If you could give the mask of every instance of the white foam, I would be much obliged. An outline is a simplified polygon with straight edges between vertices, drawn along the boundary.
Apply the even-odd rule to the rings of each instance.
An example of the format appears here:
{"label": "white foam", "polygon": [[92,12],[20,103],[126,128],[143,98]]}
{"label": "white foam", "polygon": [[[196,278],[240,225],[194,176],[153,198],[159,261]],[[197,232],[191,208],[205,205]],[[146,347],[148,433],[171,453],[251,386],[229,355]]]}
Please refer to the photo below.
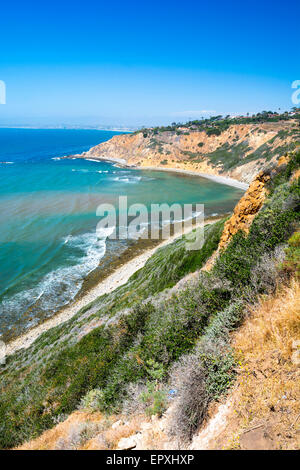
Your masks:
{"label": "white foam", "polygon": [[102,239],[106,240],[109,237],[114,233],[116,227],[114,226],[110,226],[112,227],[101,227],[97,228],[97,235],[100,240]]}
{"label": "white foam", "polygon": [[71,237],[71,235],[68,235],[65,240],[64,243],[65,244],[67,244],[69,241]]}
{"label": "white foam", "polygon": [[79,169],[74,169],[74,168],[70,171],[74,172],[91,173],[108,173],[108,170],[97,170],[81,169],[83,168]]}
{"label": "white foam", "polygon": [[140,180],[141,182],[142,177],[135,177],[137,176],[130,177],[116,176],[118,177],[114,177],[113,180],[114,181],[122,183],[130,183],[130,184],[139,182]]}
{"label": "white foam", "polygon": [[[66,250],[73,249],[69,254],[69,261],[73,262],[73,265],[59,268],[47,274],[35,287],[21,292],[8,299],[4,299],[1,305],[2,314],[12,318],[16,316],[16,312],[18,312],[18,317],[30,307],[38,304],[38,308],[48,313],[52,313],[60,307],[68,303],[73,299],[80,289],[86,276],[98,266],[101,259],[104,255],[106,251],[106,239],[114,228],[110,226],[109,230],[104,230],[97,235],[95,232],[91,233],[87,233],[75,236],[70,235],[66,237],[62,243],[66,246]],[[79,256],[75,258],[74,252],[74,248],[80,251]],[[34,318],[31,326],[37,322]],[[80,252],[83,252],[81,257]],[[66,256],[68,259],[68,252]]]}

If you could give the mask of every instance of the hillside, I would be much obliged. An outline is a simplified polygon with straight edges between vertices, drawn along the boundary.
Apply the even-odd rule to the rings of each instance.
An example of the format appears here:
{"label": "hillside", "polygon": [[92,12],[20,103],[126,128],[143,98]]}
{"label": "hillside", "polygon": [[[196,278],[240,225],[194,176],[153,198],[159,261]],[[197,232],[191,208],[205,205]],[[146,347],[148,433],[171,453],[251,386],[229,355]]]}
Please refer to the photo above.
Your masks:
{"label": "hillside", "polygon": [[159,128],[144,129],[133,134],[126,134],[115,136],[110,140],[94,147],[80,156],[83,158],[106,159],[141,168],[181,169],[211,175],[220,175],[229,177],[245,183],[250,183],[254,176],[268,164],[277,161],[279,157],[296,148],[300,143],[300,114],[289,116],[282,115],[278,120],[265,117],[260,119],[238,119],[232,120],[224,119],[201,121],[194,121],[190,123]]}
{"label": "hillside", "polygon": [[295,337],[299,337],[300,311],[299,307],[300,291],[300,283],[292,279],[288,285],[277,289],[275,293],[260,299],[259,303],[249,311],[249,317],[232,337],[232,346],[238,360],[235,383],[232,390],[218,402],[212,403],[206,421],[190,442],[184,444],[173,439],[169,434],[172,412],[172,402],[162,417],[152,416],[151,420],[142,412],[132,415],[122,413],[109,416],[89,408],[76,411],[65,420],[36,439],[22,445],[20,449],[30,450],[73,449],[96,450],[134,448],[135,450],[144,449],[173,449],[212,450],[231,449],[252,450],[299,449],[299,389],[298,385],[299,373],[299,366],[290,359],[298,353],[293,346]]}
{"label": "hillside", "polygon": [[[44,333],[32,345],[9,356],[1,370],[0,443],[2,448],[14,447],[39,436],[59,423],[73,422],[72,437],[58,434],[54,444],[57,448],[79,448],[91,438],[97,439],[99,448],[112,448],[120,443],[120,439],[134,434],[134,422],[138,430],[139,415],[145,420],[152,416],[159,422],[161,416],[168,416],[168,438],[173,444],[188,447],[213,412],[213,407],[222,401],[237,382],[240,359],[232,341],[232,333],[244,323],[250,309],[264,296],[274,295],[278,285],[287,286],[294,280],[299,283],[299,176],[300,152],[293,152],[278,164],[274,163],[254,180],[231,218],[206,227],[204,246],[196,252],[186,250],[184,240],[178,240],[156,251],[143,268],[136,272],[125,285],[87,305],[68,321]],[[103,431],[118,432],[110,425],[120,416],[128,416],[126,435],[104,440]],[[291,382],[295,381],[298,373],[287,350],[284,356],[288,376]],[[299,331],[292,314],[291,329],[286,337],[299,339]],[[289,409],[296,420],[298,411],[294,411],[294,390],[289,391],[292,404]],[[84,422],[79,425],[76,417],[79,413]],[[273,397],[275,404],[277,394],[282,392],[280,386]],[[90,421],[91,412],[93,417],[91,427],[83,420]],[[244,342],[245,358],[246,354],[250,347]],[[276,356],[272,366],[277,371]],[[157,439],[152,445],[161,445]],[[131,447],[126,440],[123,446]]]}

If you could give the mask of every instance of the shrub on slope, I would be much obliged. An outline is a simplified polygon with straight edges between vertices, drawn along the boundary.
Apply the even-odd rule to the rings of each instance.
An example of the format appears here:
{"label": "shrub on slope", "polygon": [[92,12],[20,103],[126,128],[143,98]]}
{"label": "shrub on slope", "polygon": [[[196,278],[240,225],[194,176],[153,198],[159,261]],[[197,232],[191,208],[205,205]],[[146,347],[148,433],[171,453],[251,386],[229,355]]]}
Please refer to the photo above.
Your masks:
{"label": "shrub on slope", "polygon": [[[233,377],[233,360],[227,333],[238,325],[242,318],[242,306],[244,301],[269,290],[272,285],[266,275],[266,282],[257,283],[254,270],[263,269],[262,261],[264,256],[274,257],[276,248],[287,241],[299,217],[299,187],[297,181],[290,186],[285,175],[272,190],[272,195],[254,220],[247,237],[238,232],[221,255],[211,273],[201,273],[191,285],[173,293],[160,292],[165,288],[172,286],[186,273],[200,268],[219,242],[220,224],[206,232],[206,242],[200,253],[187,254],[180,251],[182,246],[176,243],[169,246],[167,251],[158,251],[157,255],[124,286],[94,302],[66,324],[46,333],[30,348],[11,357],[1,375],[2,400],[0,404],[0,442],[2,447],[14,446],[52,426],[59,417],[74,410],[80,403],[85,394],[94,389],[99,389],[99,408],[109,413],[120,409],[129,384],[151,381],[148,365],[150,359],[155,361],[162,372],[162,382],[166,382],[172,365],[186,355],[195,354],[200,371],[193,381],[202,391],[199,396],[205,396],[204,404],[217,397],[229,387]],[[198,407],[182,407],[182,421],[186,423],[183,433],[188,438],[205,416],[205,409]],[[91,320],[103,321],[100,326],[82,333]],[[182,397],[187,390],[194,391],[183,381]]]}
{"label": "shrub on slope", "polygon": [[[103,296],[83,309],[70,320],[46,332],[27,349],[7,358],[6,365],[1,368],[0,383],[1,396],[0,409],[0,444],[2,448],[12,447],[32,437],[39,435],[42,431],[51,427],[62,416],[76,409],[84,395],[95,387],[105,387],[106,407],[114,405],[123,388],[132,377],[136,380],[147,375],[144,368],[135,360],[131,360],[135,350],[137,338],[144,337],[144,343],[150,344],[160,340],[152,332],[155,328],[155,319],[149,320],[153,312],[157,315],[158,310],[143,302],[147,297],[173,285],[187,273],[199,269],[217,247],[223,228],[224,220],[205,227],[205,243],[200,251],[185,251],[185,240],[177,240],[171,244],[158,250],[140,271],[136,273],[127,283],[110,294]],[[183,351],[193,340],[196,328],[188,334],[182,346]],[[177,343],[181,345],[184,320],[181,327],[174,331]],[[198,329],[202,323],[197,320]],[[170,351],[170,356],[175,355],[174,351]],[[175,319],[175,309],[171,317]],[[143,334],[146,328],[149,335]]]}

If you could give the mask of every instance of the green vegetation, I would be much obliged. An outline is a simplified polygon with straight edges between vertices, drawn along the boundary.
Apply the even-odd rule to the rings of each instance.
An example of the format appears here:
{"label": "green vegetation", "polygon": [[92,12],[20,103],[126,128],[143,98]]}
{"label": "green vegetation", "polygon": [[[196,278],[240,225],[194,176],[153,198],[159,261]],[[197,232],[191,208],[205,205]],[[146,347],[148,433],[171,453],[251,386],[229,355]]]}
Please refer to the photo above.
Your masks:
{"label": "green vegetation", "polygon": [[[251,284],[251,277],[253,268],[264,254],[274,250],[275,247],[285,242],[291,234],[297,212],[295,210],[298,200],[291,195],[291,187],[286,183],[277,187],[271,199],[267,201],[262,211],[258,215],[253,222],[248,237],[241,231],[234,237],[226,249],[217,260],[214,270],[221,278],[229,281],[233,289],[241,295],[244,289],[248,289]],[[291,204],[286,204],[289,199]]]}
{"label": "green vegetation", "polygon": [[[189,135],[190,131],[205,131],[209,135],[218,135],[230,128],[230,126],[238,124],[263,124],[263,123],[295,120],[300,122],[300,108],[295,108],[292,113],[285,112],[281,114],[273,111],[265,111],[252,115],[232,117],[228,115],[224,117],[220,115],[211,117],[206,119],[196,120],[190,121],[186,123],[177,123],[173,122],[172,125],[166,126],[156,127],[149,129],[142,129],[135,132],[136,133],[143,132],[143,134],[152,135],[150,134],[156,135],[167,132],[174,132],[178,135]],[[282,131],[281,137],[283,139],[285,131]]]}
{"label": "green vegetation", "polygon": [[293,275],[300,279],[300,231],[294,233],[288,241],[288,246],[285,251],[285,259],[281,265],[281,269],[285,271],[289,275]]}
{"label": "green vegetation", "polygon": [[[97,395],[97,406],[101,409],[114,408],[121,391],[130,380],[149,375],[143,364],[138,362],[135,353],[135,341],[147,327],[148,332],[143,341],[155,345],[155,324],[149,318],[155,310],[151,302],[143,303],[144,299],[174,285],[183,276],[200,268],[216,248],[222,231],[224,220],[205,228],[205,242],[201,251],[186,251],[184,238],[158,250],[148,261],[145,266],[133,275],[128,283],[110,294],[101,297],[83,309],[69,321],[46,332],[29,348],[10,356],[1,371],[0,434],[1,447],[11,447],[39,434],[44,430],[52,426],[60,416],[70,413],[78,406],[86,394],[95,389],[102,389]],[[181,342],[182,329],[174,332],[177,342]],[[146,352],[145,361],[152,359],[151,351]],[[194,334],[189,334],[185,344],[190,345],[190,338]],[[94,322],[98,322],[100,326],[96,329]],[[173,345],[172,354],[176,352]],[[158,350],[157,356],[160,363]]]}
{"label": "green vegetation", "polygon": [[[214,166],[218,165],[222,166],[222,169],[226,171],[234,168],[242,164],[244,164],[260,159],[264,159],[269,162],[274,157],[283,155],[296,149],[300,144],[297,140],[285,145],[279,146],[273,149],[272,144],[277,139],[282,139],[288,136],[288,131],[281,130],[269,141],[260,146],[252,153],[247,140],[243,141],[238,144],[229,145],[228,141],[214,151],[205,155]],[[294,136],[300,137],[300,133],[295,133]]]}
{"label": "green vegetation", "polygon": [[[175,135],[182,136],[195,132],[205,132],[207,136],[219,136],[233,125],[258,124],[281,122],[284,126],[286,121],[290,121],[290,125],[287,128],[279,129],[277,133],[267,141],[254,150],[251,145],[251,132],[240,138],[237,132],[225,143],[220,145],[217,149],[212,152],[204,154],[200,150],[204,143],[198,142],[199,151],[180,150],[180,146],[176,149],[181,151],[180,160],[185,165],[190,159],[193,164],[203,162],[203,159],[208,159],[213,166],[217,166],[224,171],[228,171],[250,162],[260,160],[260,164],[263,165],[274,158],[279,157],[295,150],[300,146],[300,111],[297,107],[292,113],[287,113],[279,114],[275,112],[267,111],[251,116],[237,117],[233,118],[229,116],[214,116],[208,119],[190,121],[184,124],[180,123],[174,123],[170,126],[145,129],[136,132],[143,132],[144,137],[149,137],[149,147],[162,155],[171,155],[170,149],[165,151],[165,146],[170,143],[169,138]],[[257,127],[253,134],[264,134],[268,131]],[[160,163],[164,165],[168,162],[163,159]]]}
{"label": "green vegetation", "polygon": [[166,391],[162,389],[162,387],[159,383],[163,378],[164,374],[164,370],[161,364],[157,363],[153,359],[149,359],[146,363],[146,369],[151,379],[147,381],[146,386],[146,390],[140,394],[140,399],[146,406],[145,413],[149,416],[156,415],[161,416],[166,409],[167,401]]}
{"label": "green vegetation", "polygon": [[205,239],[203,247],[197,251],[186,251],[184,238],[158,250],[141,270],[135,273],[125,285],[91,303],[69,321],[44,333],[32,346],[9,357],[1,372],[0,443],[2,448],[8,448],[34,437],[80,406],[99,410],[108,414],[121,411],[130,398],[132,389],[139,390],[136,401],[145,405],[147,414],[162,414],[165,408],[167,391],[171,386],[178,394],[173,419],[173,433],[183,439],[190,439],[205,417],[209,403],[226,392],[233,382],[235,360],[229,343],[229,333],[242,322],[246,303],[255,301],[258,295],[274,291],[279,275],[282,281],[287,274],[287,269],[281,269],[285,257],[292,267],[299,253],[299,235],[291,236],[299,225],[299,182],[290,183],[289,178],[299,166],[299,151],[287,165],[270,169],[270,196],[254,220],[248,235],[238,232],[222,252],[210,272],[198,271],[190,281],[178,288],[175,284],[187,274],[199,270],[217,247],[225,220],[205,227]]}
{"label": "green vegetation", "polygon": [[206,155],[210,161],[214,165],[222,165],[224,170],[228,170],[244,162],[245,159],[244,156],[247,151],[249,151],[249,147],[247,142],[241,142],[243,143],[233,145],[231,146],[227,143],[221,146],[216,150]]}
{"label": "green vegetation", "polygon": [[[299,153],[293,156],[288,165],[277,168],[271,174],[270,185],[273,189],[272,194],[254,220],[248,236],[240,232],[236,234],[218,259],[211,273],[223,286],[227,286],[227,291],[230,296],[230,301],[224,309],[216,309],[191,353],[182,356],[173,369],[171,376],[171,385],[177,387],[179,395],[172,417],[171,427],[173,435],[179,439],[189,440],[206,417],[209,403],[225,393],[233,381],[235,359],[229,343],[229,333],[241,323],[246,305],[256,301],[258,295],[274,292],[279,281],[283,282],[286,276],[299,273],[299,232],[288,238],[299,224],[299,181],[291,185],[288,181],[291,174],[299,165]],[[281,247],[288,240],[288,248]]]}
{"label": "green vegetation", "polygon": [[[294,152],[293,156],[286,165],[283,165],[279,167],[271,168],[268,171],[271,177],[268,186],[269,192],[273,193],[277,186],[284,183],[285,181],[289,180],[292,175],[300,166],[300,151],[299,151],[295,153]],[[298,181],[294,181],[293,188],[293,192],[299,194],[300,188],[299,190],[299,185]]]}

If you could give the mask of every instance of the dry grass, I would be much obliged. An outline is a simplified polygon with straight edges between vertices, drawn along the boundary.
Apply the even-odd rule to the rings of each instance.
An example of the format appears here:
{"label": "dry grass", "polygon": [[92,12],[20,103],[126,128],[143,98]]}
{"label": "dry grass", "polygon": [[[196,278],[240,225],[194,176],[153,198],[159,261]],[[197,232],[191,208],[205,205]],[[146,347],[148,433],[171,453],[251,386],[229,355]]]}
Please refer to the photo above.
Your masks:
{"label": "dry grass", "polygon": [[[116,449],[118,443],[122,438],[126,438],[134,434],[139,430],[141,423],[146,417],[138,415],[134,416],[128,421],[114,429],[111,426],[103,435],[104,441],[106,445],[106,449]],[[95,449],[92,442],[87,442],[85,449]]]}
{"label": "dry grass", "polygon": [[[295,348],[295,341],[300,341],[300,282],[294,279],[289,286],[278,288],[275,294],[262,298],[260,302],[252,311],[242,327],[232,335],[232,342],[240,361],[236,384],[231,397],[233,413],[228,416],[226,429],[215,439],[211,448],[250,448],[246,445],[255,446],[259,439],[263,439],[262,444],[277,449],[294,449],[299,448],[298,432],[300,424],[299,391],[300,373],[300,359],[297,365],[297,354]],[[92,413],[78,411],[71,414],[68,419],[42,434],[39,438],[23,445],[18,449],[50,449],[65,448],[95,450],[115,449],[122,438],[127,438],[143,428],[146,418],[143,414],[130,417],[112,416],[108,419],[100,413]],[[149,430],[143,432],[143,446],[151,449],[160,448],[166,438],[160,426],[150,422]],[[117,426],[111,426],[118,420],[123,421]],[[249,442],[245,444],[245,435]]]}
{"label": "dry grass", "polygon": [[234,400],[235,416],[238,420],[240,428],[238,434],[242,434],[247,429],[257,426],[266,426],[276,449],[296,449],[299,445],[297,431],[300,425],[299,406],[300,390],[299,386],[300,372],[300,353],[297,361],[296,341],[300,341],[300,281],[292,280],[289,286],[277,290],[276,294],[261,301],[259,306],[252,311],[250,317],[240,329],[234,335],[233,344],[240,358],[240,367]]}
{"label": "dry grass", "polygon": [[69,439],[70,431],[76,427],[80,427],[84,424],[92,423],[97,424],[103,423],[104,418],[101,413],[93,413],[92,415],[86,412],[80,411],[76,411],[69,416],[66,420],[58,424],[53,428],[45,432],[40,436],[36,439],[30,441],[24,444],[17,448],[17,450],[52,450],[56,448],[59,441],[63,439],[66,443]]}
{"label": "dry grass", "polygon": [[300,338],[300,284],[297,280],[293,279],[289,286],[282,289],[278,289],[275,295],[261,300],[259,305],[252,310],[250,317],[245,324],[235,335],[233,343],[236,349],[241,351],[245,357],[249,360],[256,358],[258,353],[264,353],[275,349],[286,361],[290,361],[293,348],[291,342]]}
{"label": "dry grass", "polygon": [[[125,421],[122,416],[112,416],[108,419],[100,413],[95,412],[91,413],[83,411],[76,411],[69,416],[66,420],[58,424],[52,429],[45,432],[38,438],[22,445],[16,450],[73,450],[77,449],[92,450],[100,450],[115,449],[120,439],[128,437],[136,433],[145,417],[144,415],[133,416],[130,420]],[[121,421],[117,428],[112,426],[116,421]]]}

